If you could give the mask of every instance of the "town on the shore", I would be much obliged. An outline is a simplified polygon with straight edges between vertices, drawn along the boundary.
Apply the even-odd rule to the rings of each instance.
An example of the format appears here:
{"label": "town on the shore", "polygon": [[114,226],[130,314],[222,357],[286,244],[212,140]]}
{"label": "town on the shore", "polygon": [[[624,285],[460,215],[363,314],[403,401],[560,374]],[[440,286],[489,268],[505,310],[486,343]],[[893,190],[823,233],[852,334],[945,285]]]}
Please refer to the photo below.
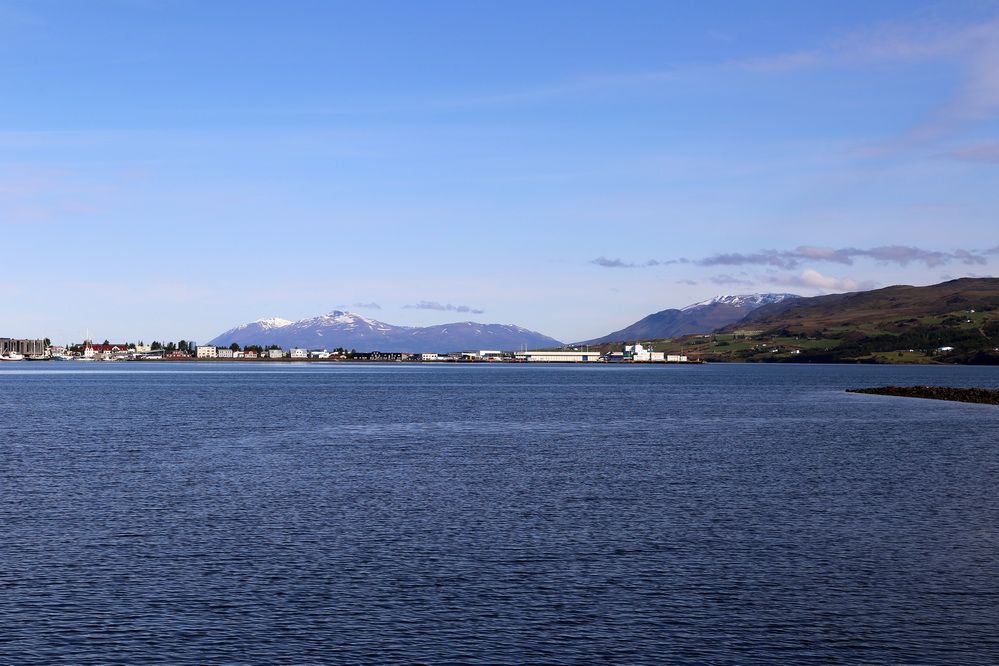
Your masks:
{"label": "town on the shore", "polygon": [[0,338],[0,361],[55,361],[69,360],[84,361],[362,361],[385,362],[536,362],[559,363],[684,363],[697,362],[684,355],[655,351],[640,344],[623,345],[620,350],[604,352],[577,347],[549,350],[524,350],[520,351],[478,350],[455,352],[389,352],[375,351],[363,352],[341,348],[327,349],[281,348],[277,346],[239,345],[235,343],[228,347],[199,345],[192,341],[137,343],[95,343],[90,340],[70,345],[54,345],[47,339],[26,339]]}

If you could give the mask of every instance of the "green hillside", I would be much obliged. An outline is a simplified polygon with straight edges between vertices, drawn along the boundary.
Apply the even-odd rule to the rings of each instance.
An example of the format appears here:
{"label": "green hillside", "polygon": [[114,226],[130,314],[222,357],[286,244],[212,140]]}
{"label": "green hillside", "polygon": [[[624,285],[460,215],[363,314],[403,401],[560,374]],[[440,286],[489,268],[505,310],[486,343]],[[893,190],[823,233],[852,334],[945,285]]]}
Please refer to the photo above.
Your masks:
{"label": "green hillside", "polygon": [[709,361],[793,362],[945,363],[999,364],[999,278],[965,278],[925,287],[895,286],[871,291],[806,298],[759,308],[740,322],[715,332],[671,339],[650,341],[656,350],[678,353]]}

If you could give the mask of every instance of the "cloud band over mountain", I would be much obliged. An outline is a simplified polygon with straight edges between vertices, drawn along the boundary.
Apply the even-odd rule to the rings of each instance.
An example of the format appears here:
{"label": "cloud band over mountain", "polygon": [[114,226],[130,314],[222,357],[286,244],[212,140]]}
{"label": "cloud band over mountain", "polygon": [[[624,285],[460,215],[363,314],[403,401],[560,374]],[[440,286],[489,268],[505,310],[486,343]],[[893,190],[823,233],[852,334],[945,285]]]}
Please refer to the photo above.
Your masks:
{"label": "cloud band over mountain", "polygon": [[455,305],[450,303],[444,304],[433,301],[420,301],[415,304],[404,305],[404,309],[416,309],[475,314],[483,314],[485,310],[465,305]]}
{"label": "cloud band over mountain", "polygon": [[987,263],[987,255],[995,253],[995,248],[988,250],[974,250],[958,249],[950,251],[932,250],[912,246],[888,245],[865,249],[853,247],[837,248],[814,246],[800,246],[792,250],[762,250],[751,253],[720,253],[694,260],[684,258],[661,261],[653,259],[643,262],[630,262],[618,258],[610,259],[602,256],[588,262],[606,268],[640,268],[683,263],[709,267],[718,266],[758,266],[789,270],[798,269],[804,262],[828,262],[852,266],[857,259],[869,259],[880,263],[904,266],[915,263],[931,268],[951,263],[958,263],[966,265],[983,265]]}

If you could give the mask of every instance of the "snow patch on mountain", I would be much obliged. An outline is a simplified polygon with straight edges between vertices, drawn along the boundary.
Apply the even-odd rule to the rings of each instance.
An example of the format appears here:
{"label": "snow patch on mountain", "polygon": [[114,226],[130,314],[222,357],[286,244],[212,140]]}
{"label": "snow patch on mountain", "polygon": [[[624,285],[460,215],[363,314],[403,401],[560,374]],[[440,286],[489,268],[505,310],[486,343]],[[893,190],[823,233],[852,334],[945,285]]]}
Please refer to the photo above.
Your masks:
{"label": "snow patch on mountain", "polygon": [[295,322],[278,317],[269,317],[271,318],[260,319],[252,323],[257,324],[264,328],[279,328],[291,325]]}
{"label": "snow patch on mountain", "polygon": [[788,299],[799,298],[798,295],[786,293],[756,293],[752,294],[730,295],[721,295],[689,305],[681,309],[681,311],[687,311],[718,304],[728,305],[736,307],[747,307],[755,309],[762,306],[781,302]]}

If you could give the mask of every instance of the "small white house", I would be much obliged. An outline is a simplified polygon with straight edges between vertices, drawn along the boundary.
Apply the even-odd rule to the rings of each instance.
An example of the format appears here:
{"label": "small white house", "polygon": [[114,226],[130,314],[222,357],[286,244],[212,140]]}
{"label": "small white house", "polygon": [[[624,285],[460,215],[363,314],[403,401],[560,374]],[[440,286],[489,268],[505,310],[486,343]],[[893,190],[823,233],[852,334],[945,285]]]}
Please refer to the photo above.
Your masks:
{"label": "small white house", "polygon": [[196,348],[196,358],[218,358],[218,351],[215,346],[207,345],[198,345]]}
{"label": "small white house", "polygon": [[315,359],[329,359],[331,355],[329,351],[324,349],[322,350],[314,350],[309,352],[309,357]]}
{"label": "small white house", "polygon": [[688,362],[688,357],[685,355],[681,355],[671,354],[666,356],[666,361],[670,363],[684,363]]}
{"label": "small white house", "polygon": [[304,359],[308,358],[308,350],[301,348],[292,348],[289,353],[290,358],[297,359]]}
{"label": "small white house", "polygon": [[267,357],[273,359],[278,359],[283,358],[284,354],[283,349],[272,349],[267,351]]}
{"label": "small white house", "polygon": [[230,348],[219,348],[217,351],[217,358],[226,358],[230,359],[234,358],[234,351]]}
{"label": "small white house", "polygon": [[420,353],[420,361],[435,361],[439,360],[439,353]]}

